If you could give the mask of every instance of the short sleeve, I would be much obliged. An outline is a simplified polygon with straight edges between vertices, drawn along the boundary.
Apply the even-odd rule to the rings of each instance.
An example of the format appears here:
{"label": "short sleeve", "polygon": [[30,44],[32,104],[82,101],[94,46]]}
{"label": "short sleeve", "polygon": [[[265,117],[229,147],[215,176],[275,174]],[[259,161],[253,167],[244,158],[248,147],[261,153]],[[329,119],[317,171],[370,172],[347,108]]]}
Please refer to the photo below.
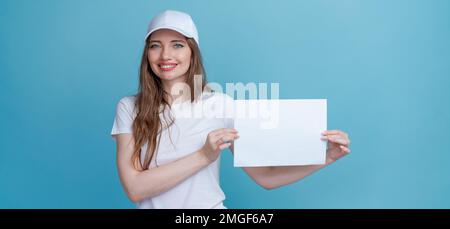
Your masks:
{"label": "short sleeve", "polygon": [[134,109],[134,97],[123,97],[118,103],[116,107],[116,112],[111,133],[112,137],[114,135],[126,133],[132,133],[132,127],[135,116]]}

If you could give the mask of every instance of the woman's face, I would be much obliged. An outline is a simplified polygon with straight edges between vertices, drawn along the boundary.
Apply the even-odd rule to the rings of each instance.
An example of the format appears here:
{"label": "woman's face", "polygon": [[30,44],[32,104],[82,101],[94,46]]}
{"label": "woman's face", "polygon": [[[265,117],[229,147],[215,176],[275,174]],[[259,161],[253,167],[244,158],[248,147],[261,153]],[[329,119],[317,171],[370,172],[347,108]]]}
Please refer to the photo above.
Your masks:
{"label": "woman's face", "polygon": [[185,82],[187,77],[187,72],[190,66],[191,50],[187,43],[186,38],[181,34],[175,31],[167,29],[161,29],[152,33],[150,37],[150,41],[148,53],[148,59],[151,69],[163,82]]}

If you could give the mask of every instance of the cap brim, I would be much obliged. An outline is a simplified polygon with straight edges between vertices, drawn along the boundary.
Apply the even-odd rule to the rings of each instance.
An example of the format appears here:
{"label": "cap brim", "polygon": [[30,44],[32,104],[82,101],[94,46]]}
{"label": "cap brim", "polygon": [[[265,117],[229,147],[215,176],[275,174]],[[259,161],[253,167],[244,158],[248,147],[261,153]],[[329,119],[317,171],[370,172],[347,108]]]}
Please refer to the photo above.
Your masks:
{"label": "cap brim", "polygon": [[173,30],[181,34],[186,37],[191,38],[195,38],[184,31],[178,28],[173,27],[169,26],[161,26],[159,27],[154,28],[150,31],[149,31],[145,37],[144,41],[146,41],[151,34],[152,33],[158,30],[163,29],[168,29]]}

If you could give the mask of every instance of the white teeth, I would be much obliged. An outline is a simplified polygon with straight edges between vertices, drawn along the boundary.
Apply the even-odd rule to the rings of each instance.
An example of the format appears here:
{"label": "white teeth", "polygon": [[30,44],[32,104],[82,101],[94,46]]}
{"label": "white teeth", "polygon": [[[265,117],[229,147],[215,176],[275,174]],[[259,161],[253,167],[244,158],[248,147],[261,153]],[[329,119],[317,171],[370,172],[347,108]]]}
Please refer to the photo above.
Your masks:
{"label": "white teeth", "polygon": [[166,69],[174,68],[176,65],[162,65],[161,68]]}

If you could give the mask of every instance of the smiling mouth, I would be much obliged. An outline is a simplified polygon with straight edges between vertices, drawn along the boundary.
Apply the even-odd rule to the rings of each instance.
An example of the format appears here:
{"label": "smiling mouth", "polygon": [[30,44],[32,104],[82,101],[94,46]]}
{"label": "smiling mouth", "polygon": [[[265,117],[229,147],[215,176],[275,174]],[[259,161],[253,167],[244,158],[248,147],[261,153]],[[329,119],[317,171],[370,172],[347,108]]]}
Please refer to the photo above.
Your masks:
{"label": "smiling mouth", "polygon": [[160,64],[158,65],[161,70],[165,72],[171,71],[175,69],[177,65],[178,64]]}

